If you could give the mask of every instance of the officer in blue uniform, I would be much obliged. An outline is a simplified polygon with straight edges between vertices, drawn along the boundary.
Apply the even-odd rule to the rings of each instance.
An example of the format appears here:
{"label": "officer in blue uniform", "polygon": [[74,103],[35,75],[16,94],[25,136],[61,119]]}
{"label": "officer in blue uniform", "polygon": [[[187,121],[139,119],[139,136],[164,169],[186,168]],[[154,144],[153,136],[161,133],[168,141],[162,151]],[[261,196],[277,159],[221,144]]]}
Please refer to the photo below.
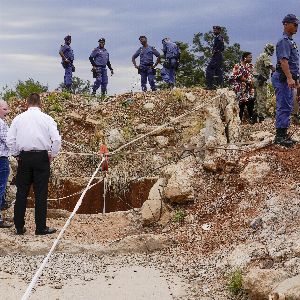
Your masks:
{"label": "officer in blue uniform", "polygon": [[221,27],[219,26],[213,26],[213,32],[215,36],[212,51],[212,57],[207,67],[206,72],[206,85],[207,89],[215,89],[217,85],[218,86],[222,86],[223,84],[223,73],[222,69],[223,57],[222,53],[224,50],[224,42],[223,38],[221,34]]}
{"label": "officer in blue uniform", "polygon": [[276,99],[276,132],[275,143],[287,147],[294,145],[295,141],[290,138],[287,133],[288,128],[290,125],[290,119],[293,108],[293,89],[298,88],[299,86],[299,55],[296,43],[295,42],[292,37],[297,32],[299,21],[297,17],[292,14],[288,14],[282,21],[284,28],[283,36],[281,37],[276,45],[276,53],[277,59],[276,70],[272,76],[272,83],[275,89]]}
{"label": "officer in blue uniform", "polygon": [[75,70],[75,68],[73,64],[74,58],[74,54],[72,48],[70,47],[71,41],[71,36],[69,35],[64,38],[65,44],[60,47],[59,53],[62,59],[62,65],[65,70],[64,80],[64,84],[66,89],[69,90],[71,89],[72,81],[72,74]]}
{"label": "officer in blue uniform", "polygon": [[[148,45],[146,36],[140,36],[139,39],[142,46],[135,53],[132,57],[132,61],[134,65],[138,70],[138,71],[141,76],[141,85],[143,92],[147,91],[147,77],[152,91],[156,91],[155,78],[155,67],[159,64],[160,60],[160,53],[153,47]],[[136,63],[136,59],[139,55],[140,59],[140,64],[139,67]],[[153,60],[153,56],[154,56],[158,57],[154,65]]]}
{"label": "officer in blue uniform", "polygon": [[173,88],[175,84],[175,74],[177,69],[178,69],[180,57],[180,50],[177,44],[172,42],[169,38],[164,38],[162,41],[163,47],[163,51],[165,59],[165,61],[161,70],[161,75],[163,80],[167,83],[170,88]]}
{"label": "officer in blue uniform", "polygon": [[93,77],[96,78],[95,82],[94,82],[92,95],[95,95],[98,88],[101,86],[101,95],[104,96],[107,92],[107,87],[108,81],[107,70],[106,65],[110,70],[112,75],[114,74],[113,69],[110,62],[109,55],[108,51],[104,48],[105,44],[105,38],[101,38],[97,41],[99,42],[99,46],[93,50],[89,58],[90,61],[93,67],[92,71],[93,73]]}

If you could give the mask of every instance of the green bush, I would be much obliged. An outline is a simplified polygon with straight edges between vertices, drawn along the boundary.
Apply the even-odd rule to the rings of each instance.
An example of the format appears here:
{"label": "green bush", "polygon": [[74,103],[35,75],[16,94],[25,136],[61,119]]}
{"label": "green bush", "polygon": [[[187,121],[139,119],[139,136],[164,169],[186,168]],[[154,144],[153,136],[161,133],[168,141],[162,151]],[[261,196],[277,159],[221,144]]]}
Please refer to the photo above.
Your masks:
{"label": "green bush", "polygon": [[236,269],[231,275],[229,281],[228,288],[230,292],[234,295],[238,295],[242,290],[243,281],[242,272],[240,269]]}
{"label": "green bush", "polygon": [[40,93],[48,91],[48,86],[42,85],[39,81],[35,81],[31,78],[27,79],[29,80],[23,81],[19,80],[17,84],[15,89],[17,96],[24,99],[28,97],[31,93],[36,93],[40,94]]}
{"label": "green bush", "polygon": [[174,218],[173,217],[174,222],[183,222],[184,219],[186,215],[184,211],[180,209],[179,209],[175,211]]}
{"label": "green bush", "polygon": [[1,98],[6,101],[8,102],[11,98],[13,98],[17,97],[17,95],[16,91],[13,90],[8,88],[7,84],[3,89],[3,91],[1,93]]}

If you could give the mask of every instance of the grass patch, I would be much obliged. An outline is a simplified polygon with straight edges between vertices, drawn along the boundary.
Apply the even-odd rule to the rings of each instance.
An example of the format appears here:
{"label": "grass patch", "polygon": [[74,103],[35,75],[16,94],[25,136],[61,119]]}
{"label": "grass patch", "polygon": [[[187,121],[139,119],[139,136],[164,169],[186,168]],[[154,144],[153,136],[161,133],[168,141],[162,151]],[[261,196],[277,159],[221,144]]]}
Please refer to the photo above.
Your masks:
{"label": "grass patch", "polygon": [[242,291],[243,281],[242,271],[240,269],[236,269],[230,276],[228,286],[229,291],[234,295],[237,295]]}

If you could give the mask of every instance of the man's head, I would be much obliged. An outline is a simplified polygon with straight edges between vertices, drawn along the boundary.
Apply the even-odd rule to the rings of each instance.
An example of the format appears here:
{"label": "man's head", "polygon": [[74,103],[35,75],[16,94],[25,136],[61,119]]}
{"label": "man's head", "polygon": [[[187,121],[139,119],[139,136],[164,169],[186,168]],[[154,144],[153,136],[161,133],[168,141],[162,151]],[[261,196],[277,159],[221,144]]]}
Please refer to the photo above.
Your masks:
{"label": "man's head", "polygon": [[251,63],[252,61],[252,53],[250,52],[244,52],[242,55],[242,61],[246,63]]}
{"label": "man's head", "polygon": [[171,41],[170,38],[166,37],[162,40],[162,44],[164,44]]}
{"label": "man's head", "polygon": [[0,117],[1,119],[5,119],[5,117],[9,112],[9,108],[7,102],[1,99],[0,102]]}
{"label": "man's head", "polygon": [[221,27],[219,26],[213,26],[213,33],[216,35],[220,34],[221,30]]}
{"label": "man's head", "polygon": [[64,38],[66,44],[70,45],[71,43],[71,37],[72,36],[68,35]]}
{"label": "man's head", "polygon": [[39,94],[35,93],[31,93],[27,99],[27,106],[30,107],[39,107],[41,106],[41,102]]}
{"label": "man's head", "polygon": [[299,19],[293,14],[288,14],[283,18],[282,22],[284,26],[284,30],[287,34],[291,35],[296,34],[298,29]]}
{"label": "man's head", "polygon": [[140,42],[143,46],[147,45],[147,37],[145,36],[140,36],[139,38]]}
{"label": "man's head", "polygon": [[103,38],[101,38],[98,40],[99,46],[100,48],[104,48],[105,44],[105,38],[101,37]]}
{"label": "man's head", "polygon": [[264,48],[264,50],[268,55],[272,56],[274,53],[275,48],[273,44],[269,43],[267,43]]}

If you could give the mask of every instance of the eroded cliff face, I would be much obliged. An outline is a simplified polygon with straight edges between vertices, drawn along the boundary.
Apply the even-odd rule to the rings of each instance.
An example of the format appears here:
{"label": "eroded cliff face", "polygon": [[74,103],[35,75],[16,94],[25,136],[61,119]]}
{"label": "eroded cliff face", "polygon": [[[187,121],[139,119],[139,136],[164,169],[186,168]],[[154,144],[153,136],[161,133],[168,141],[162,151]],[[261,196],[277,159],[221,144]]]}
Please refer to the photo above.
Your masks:
{"label": "eroded cliff face", "polygon": [[[227,90],[208,91],[196,89],[178,89],[163,92],[128,94],[111,97],[102,103],[76,94],[65,100],[59,93],[44,94],[45,108],[57,121],[64,141],[62,152],[52,163],[49,209],[49,225],[61,228],[80,195],[68,196],[82,190],[99,162],[98,150],[102,143],[107,145],[110,153],[105,200],[107,211],[116,211],[108,214],[103,214],[103,171],[98,174],[93,188],[87,193],[81,213],[72,222],[58,252],[82,254],[109,258],[115,255],[119,260],[129,259],[131,263],[146,264],[144,253],[151,253],[151,261],[157,268],[178,274],[188,287],[184,294],[174,299],[251,299],[268,299],[269,295],[281,299],[299,299],[299,288],[300,260],[299,256],[300,188],[299,145],[288,150],[272,144],[274,130],[272,118],[256,125],[240,124],[237,105],[233,93]],[[28,261],[26,257],[45,253],[51,242],[51,238],[39,239],[34,236],[33,211],[29,209],[27,216],[28,233],[22,238],[15,238],[13,230],[1,231],[1,258],[0,270],[5,272],[10,262],[3,257],[15,253],[27,254],[19,262]],[[229,294],[228,285],[231,272],[237,269],[241,270],[244,281],[240,294],[236,296]],[[11,118],[22,110],[22,101],[16,100],[10,104],[12,108]],[[13,184],[9,190],[9,199],[13,201],[15,190]],[[299,140],[299,130],[295,127],[294,138]],[[117,151],[122,146],[136,139],[136,141]],[[7,216],[12,217],[12,210],[8,210]],[[57,275],[57,281],[65,282]],[[13,174],[16,166],[12,163]]]}

